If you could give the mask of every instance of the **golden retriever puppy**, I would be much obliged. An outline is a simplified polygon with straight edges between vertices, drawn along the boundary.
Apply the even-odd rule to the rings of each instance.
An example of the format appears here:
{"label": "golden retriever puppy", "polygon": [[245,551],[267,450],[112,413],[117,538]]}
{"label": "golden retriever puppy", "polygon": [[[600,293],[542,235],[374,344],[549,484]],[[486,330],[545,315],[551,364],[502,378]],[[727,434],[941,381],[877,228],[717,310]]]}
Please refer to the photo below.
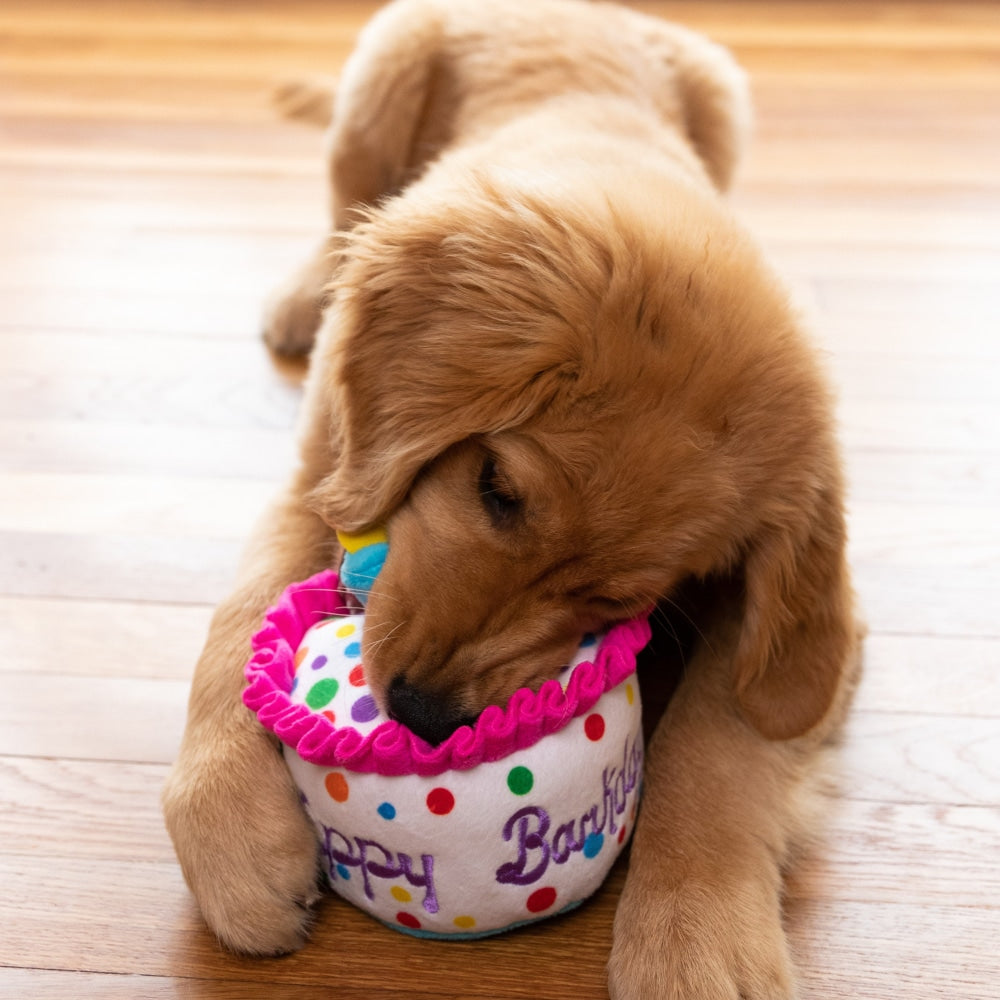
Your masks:
{"label": "golden retriever puppy", "polygon": [[[387,526],[389,557],[369,596],[364,658],[373,688],[387,710],[434,743],[516,690],[554,676],[583,632],[650,607],[675,608],[693,625],[677,689],[650,740],[644,798],[608,971],[615,998],[785,998],[795,990],[779,912],[783,867],[812,822],[824,757],[840,726],[856,676],[858,639],[845,556],[841,474],[827,390],[780,285],[719,195],[730,181],[749,117],[744,78],[725,51],[688,31],[619,7],[571,0],[397,0],[372,20],[339,80],[328,133],[333,235],[270,309],[265,335],[276,350],[313,352],[304,408],[301,466],[249,547],[237,588],[219,609],[195,676],[186,735],[164,795],[166,817],[184,872],[209,925],[230,949],[277,954],[302,945],[316,888],[316,843],[276,747],[239,701],[249,639],[268,603],[288,584],[338,560],[333,530]],[[660,650],[647,657],[661,674],[677,659]]]}

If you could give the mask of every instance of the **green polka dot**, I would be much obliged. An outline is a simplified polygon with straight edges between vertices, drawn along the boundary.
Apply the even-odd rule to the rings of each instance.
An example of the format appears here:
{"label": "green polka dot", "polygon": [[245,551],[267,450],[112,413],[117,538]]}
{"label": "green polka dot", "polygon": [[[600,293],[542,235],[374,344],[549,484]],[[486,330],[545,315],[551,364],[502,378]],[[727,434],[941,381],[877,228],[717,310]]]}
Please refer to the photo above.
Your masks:
{"label": "green polka dot", "polygon": [[521,766],[516,766],[508,773],[507,782],[510,791],[516,795],[524,795],[530,792],[533,786],[534,780],[532,772],[528,768]]}
{"label": "green polka dot", "polygon": [[337,693],[340,683],[334,678],[329,678],[320,681],[313,685],[306,696],[306,705],[315,710],[321,709],[331,702]]}

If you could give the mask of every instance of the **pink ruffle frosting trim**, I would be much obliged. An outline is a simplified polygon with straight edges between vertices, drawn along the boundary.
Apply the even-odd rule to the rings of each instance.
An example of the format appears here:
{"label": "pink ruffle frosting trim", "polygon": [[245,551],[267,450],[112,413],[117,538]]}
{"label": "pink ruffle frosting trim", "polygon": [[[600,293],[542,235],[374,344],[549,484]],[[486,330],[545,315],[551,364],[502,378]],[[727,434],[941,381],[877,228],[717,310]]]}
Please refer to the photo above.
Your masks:
{"label": "pink ruffle frosting trim", "polygon": [[364,737],[351,727],[339,727],[303,704],[293,704],[288,693],[295,674],[294,655],[308,629],[329,616],[354,613],[339,588],[338,575],[328,570],[287,588],[276,605],[267,612],[263,626],[252,639],[253,655],[244,669],[248,684],[243,693],[244,704],[256,713],[260,723],[311,764],[386,775],[436,775],[452,769],[465,770],[527,748],[589,710],[603,694],[635,672],[635,656],[650,639],[650,626],[644,617],[611,627],[592,661],[578,664],[565,691],[557,679],[546,680],[537,692],[524,687],[515,692],[506,707],[487,706],[473,727],[464,726],[434,748],[396,721],[385,721]]}

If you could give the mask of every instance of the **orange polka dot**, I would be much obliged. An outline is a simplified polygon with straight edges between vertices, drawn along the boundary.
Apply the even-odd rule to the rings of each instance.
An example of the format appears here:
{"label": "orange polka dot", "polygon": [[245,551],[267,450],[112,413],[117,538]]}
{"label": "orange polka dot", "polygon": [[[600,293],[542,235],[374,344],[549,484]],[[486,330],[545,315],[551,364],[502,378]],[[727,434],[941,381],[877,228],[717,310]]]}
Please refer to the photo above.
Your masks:
{"label": "orange polka dot", "polygon": [[325,785],[327,791],[331,798],[338,802],[343,802],[347,801],[349,794],[349,787],[346,779],[342,773],[338,772],[331,772],[326,776]]}
{"label": "orange polka dot", "polygon": [[294,658],[294,665],[298,667],[309,653],[308,647],[302,646],[297,651]]}

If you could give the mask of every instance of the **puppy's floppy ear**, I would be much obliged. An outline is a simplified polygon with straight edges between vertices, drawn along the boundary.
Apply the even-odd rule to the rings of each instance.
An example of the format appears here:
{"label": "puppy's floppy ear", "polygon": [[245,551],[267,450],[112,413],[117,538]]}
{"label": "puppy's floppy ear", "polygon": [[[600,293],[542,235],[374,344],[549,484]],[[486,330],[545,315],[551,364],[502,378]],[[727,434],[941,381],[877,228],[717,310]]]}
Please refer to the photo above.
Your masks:
{"label": "puppy's floppy ear", "polygon": [[[312,504],[330,525],[354,533],[382,521],[404,498],[421,470],[450,446],[469,437],[515,428],[551,402],[567,380],[574,380],[577,363],[568,337],[546,336],[546,324],[562,322],[549,314],[526,276],[526,263],[498,250],[514,245],[512,234],[483,231],[470,234],[471,218],[437,204],[424,209],[395,201],[374,212],[347,237],[344,262],[337,275],[334,303],[327,317],[326,359],[335,385],[335,470],[313,491]],[[504,221],[496,217],[491,220],[500,229]]]}
{"label": "puppy's floppy ear", "polygon": [[763,529],[750,545],[744,564],[746,594],[743,624],[736,655],[735,684],[739,704],[748,719],[766,738],[787,739],[802,735],[818,723],[835,704],[842,676],[857,638],[845,551],[846,534],[843,517],[840,478],[835,459],[827,460],[828,482],[800,505],[792,501],[784,505],[783,525]]}

